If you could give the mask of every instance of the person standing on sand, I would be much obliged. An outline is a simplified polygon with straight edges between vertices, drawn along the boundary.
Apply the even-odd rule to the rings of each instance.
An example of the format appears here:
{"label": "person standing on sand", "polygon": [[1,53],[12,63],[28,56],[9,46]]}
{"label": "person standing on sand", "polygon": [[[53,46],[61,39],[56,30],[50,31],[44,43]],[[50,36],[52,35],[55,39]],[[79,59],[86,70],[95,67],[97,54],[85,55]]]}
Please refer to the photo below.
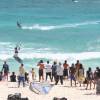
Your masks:
{"label": "person standing on sand", "polygon": [[63,74],[65,80],[66,76],[68,80],[68,70],[69,64],[68,66],[67,61],[66,59],[63,65],[64,69]]}
{"label": "person standing on sand", "polygon": [[54,77],[55,82],[56,80],[57,71],[56,73],[57,67],[57,63],[58,62],[54,61],[52,67],[52,82]]}
{"label": "person standing on sand", "polygon": [[44,65],[43,60],[39,60],[41,61],[36,65],[39,66],[39,83],[41,80],[41,76],[42,78],[42,82],[44,79]]}
{"label": "person standing on sand", "polygon": [[2,68],[2,71],[4,75],[4,78],[7,78],[8,81],[9,68],[9,66],[6,62],[5,60]]}
{"label": "person standing on sand", "polygon": [[75,77],[77,81],[78,79],[78,71],[80,67],[80,63],[81,64],[79,60],[78,59],[75,65],[76,72],[75,73]]}
{"label": "person standing on sand", "polygon": [[72,79],[75,83],[75,87],[76,86],[76,82],[75,75],[76,70],[75,69],[75,65],[72,63],[71,67],[69,69],[70,79],[71,87],[72,85]]}
{"label": "person standing on sand", "polygon": [[84,74],[84,69],[82,64],[80,64],[80,67],[78,71],[78,80],[80,84],[81,87],[81,83],[83,83],[85,79]]}
{"label": "person standing on sand", "polygon": [[49,62],[48,60],[46,66],[45,64],[46,74],[46,82],[49,75],[51,81],[52,82],[51,74],[52,70],[51,68],[52,68],[51,64]]}
{"label": "person standing on sand", "polygon": [[86,89],[87,90],[89,84],[90,86],[90,90],[91,88],[92,82],[94,85],[94,89],[95,87],[94,78],[93,73],[91,67],[89,67],[86,73],[87,84]]}
{"label": "person standing on sand", "polygon": [[36,77],[34,68],[33,67],[31,72],[32,74],[32,80],[35,80]]}
{"label": "person standing on sand", "polygon": [[19,68],[19,72],[18,83],[18,87],[20,87],[20,83],[22,80],[23,84],[23,87],[25,87],[25,72],[24,65],[22,63],[21,66]]}
{"label": "person standing on sand", "polygon": [[61,63],[59,61],[59,65],[57,67],[57,71],[56,69],[57,73],[55,86],[56,85],[57,85],[59,81],[59,78],[62,86],[63,84],[63,71],[64,69]]}
{"label": "person standing on sand", "polygon": [[100,68],[98,67],[96,67],[96,70],[94,72],[94,78],[95,82],[99,80],[97,79],[100,79]]}

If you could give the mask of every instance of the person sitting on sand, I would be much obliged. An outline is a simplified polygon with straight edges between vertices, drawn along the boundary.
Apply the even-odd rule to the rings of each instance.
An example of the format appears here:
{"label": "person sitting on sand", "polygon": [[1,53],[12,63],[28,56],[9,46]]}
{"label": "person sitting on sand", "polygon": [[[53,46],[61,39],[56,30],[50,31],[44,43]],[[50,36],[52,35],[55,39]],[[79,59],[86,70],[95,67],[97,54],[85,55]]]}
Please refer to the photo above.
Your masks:
{"label": "person sitting on sand", "polygon": [[16,82],[16,77],[15,72],[12,72],[12,75],[10,77],[10,81],[12,82]]}
{"label": "person sitting on sand", "polygon": [[72,79],[75,83],[75,87],[76,86],[76,82],[75,75],[76,70],[75,69],[75,65],[72,63],[71,67],[69,69],[70,79],[71,87],[72,85]]}
{"label": "person sitting on sand", "polygon": [[8,81],[9,68],[9,66],[6,62],[5,60],[3,66],[2,71],[4,74],[4,78],[7,78]]}
{"label": "person sitting on sand", "polygon": [[36,65],[39,66],[39,83],[41,81],[41,77],[43,82],[44,78],[44,65],[43,60],[39,60],[41,61]]}

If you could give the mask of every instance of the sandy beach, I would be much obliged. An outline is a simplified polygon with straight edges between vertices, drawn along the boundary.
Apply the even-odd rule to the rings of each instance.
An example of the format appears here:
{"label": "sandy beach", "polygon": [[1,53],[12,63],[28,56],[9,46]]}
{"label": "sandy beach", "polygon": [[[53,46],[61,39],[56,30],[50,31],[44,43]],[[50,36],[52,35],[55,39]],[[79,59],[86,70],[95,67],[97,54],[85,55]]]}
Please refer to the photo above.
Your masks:
{"label": "sandy beach", "polygon": [[[54,97],[61,98],[65,97],[69,100],[100,100],[100,95],[96,95],[96,91],[95,82],[97,85],[97,93],[100,94],[100,34],[100,0],[0,0],[0,100],[7,100],[9,94],[21,93],[21,97],[23,98],[27,97],[30,100],[53,100]],[[47,87],[52,89],[46,94],[37,94],[30,89],[30,83],[34,80],[39,83],[41,90],[46,91]],[[76,87],[69,81],[73,81],[75,82]],[[4,76],[9,76],[7,81]],[[37,92],[41,92],[40,91],[36,86]],[[80,83],[84,83],[86,85],[84,88],[83,84]],[[63,81],[66,77],[68,80]],[[25,78],[25,81],[28,83],[23,83]],[[23,84],[20,84],[22,80]],[[48,87],[45,86],[47,83]],[[13,80],[13,82],[10,81]],[[50,85],[53,84],[53,86]]]}
{"label": "sandy beach", "polygon": [[21,93],[22,97],[28,97],[29,99],[30,100],[53,100],[53,97],[65,97],[69,100],[100,100],[100,96],[98,95],[96,95],[96,90],[94,89],[89,90],[85,90],[85,87],[78,87],[80,86],[74,87],[75,86],[71,87],[70,88],[70,84],[69,82],[71,81],[68,81],[64,82],[64,85],[59,85],[61,84],[55,85],[54,85],[50,92],[48,94],[44,95],[40,95],[36,94],[29,89],[29,86],[25,86],[23,89],[22,85],[19,89],[18,87],[18,83],[17,82],[13,83],[15,82],[11,82],[3,81],[4,82],[0,82],[0,100],[7,100],[7,98],[8,94]]}

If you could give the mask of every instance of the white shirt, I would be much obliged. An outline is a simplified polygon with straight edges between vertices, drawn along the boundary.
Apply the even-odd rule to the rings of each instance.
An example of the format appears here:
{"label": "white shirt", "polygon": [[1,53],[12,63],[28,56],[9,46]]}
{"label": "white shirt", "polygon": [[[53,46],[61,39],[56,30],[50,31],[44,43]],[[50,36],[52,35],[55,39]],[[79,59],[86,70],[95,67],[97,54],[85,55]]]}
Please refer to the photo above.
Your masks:
{"label": "white shirt", "polygon": [[52,72],[52,68],[51,70],[52,66],[51,64],[46,64],[45,67],[47,73],[50,72]]}
{"label": "white shirt", "polygon": [[63,71],[64,69],[62,65],[58,65],[57,68],[57,75],[62,76],[63,75]]}

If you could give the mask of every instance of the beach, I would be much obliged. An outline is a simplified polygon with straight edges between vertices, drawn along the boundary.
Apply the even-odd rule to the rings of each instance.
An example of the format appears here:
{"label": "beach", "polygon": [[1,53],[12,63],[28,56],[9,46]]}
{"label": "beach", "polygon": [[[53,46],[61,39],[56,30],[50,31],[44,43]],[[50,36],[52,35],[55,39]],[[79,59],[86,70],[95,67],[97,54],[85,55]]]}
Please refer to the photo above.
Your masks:
{"label": "beach", "polygon": [[[42,0],[44,1],[38,0],[34,1],[28,0],[29,1],[21,0],[14,0],[12,3],[11,0],[8,4],[8,0],[2,0],[0,4],[1,9],[0,10],[0,24],[1,22],[0,29],[0,69],[1,69],[3,61],[7,59],[11,71],[16,71],[19,65],[14,59],[13,56],[16,45],[20,46],[19,56],[23,61],[27,70],[28,70],[33,67],[37,67],[36,66],[37,63],[40,59],[53,61],[53,60],[57,59],[61,61],[67,59],[70,64],[75,62],[78,58],[83,63],[86,69],[89,67],[95,68],[96,66],[100,65],[100,45],[99,47],[100,41],[100,27],[99,29],[100,23],[100,1],[98,0],[93,1],[89,0],[78,0],[78,2],[74,2],[71,0]],[[18,27],[17,23],[20,23],[21,27],[21,28]]]}
{"label": "beach", "polygon": [[69,81],[67,81],[63,84],[65,85],[60,85],[60,84],[53,86],[53,87],[48,94],[44,95],[40,95],[36,94],[29,89],[29,86],[24,87],[24,88],[22,87],[18,88],[18,84],[17,83],[9,82],[0,82],[0,100],[7,100],[7,98],[8,94],[21,93],[22,97],[28,97],[29,99],[30,100],[53,100],[53,97],[57,97],[62,98],[60,97],[65,97],[69,100],[100,100],[100,95],[96,95],[96,91],[95,89],[89,90],[85,90],[85,87],[78,87],[80,86],[74,87],[75,86],[71,87],[70,88],[70,84]]}
{"label": "beach", "polygon": [[[71,67],[72,63],[75,64],[78,59],[82,64],[85,72],[84,75],[86,78],[86,72],[90,66],[93,72],[94,72],[96,67],[100,67],[100,1],[98,0],[75,0],[77,1],[71,0],[8,0],[1,0],[0,3],[0,59],[0,71],[2,71],[3,63],[6,61],[9,67],[10,76],[14,71],[16,75],[19,73],[19,68],[20,64],[24,64],[25,71],[28,71],[29,75],[33,67],[36,73],[36,80],[39,81],[38,76],[38,71],[39,67],[37,65],[42,58],[45,64],[49,60],[51,65],[55,61],[59,62],[63,64],[65,59],[66,61],[67,59],[69,67]],[[70,80],[64,81],[63,85],[58,84],[53,86],[48,94],[44,95],[40,95],[36,94],[32,91],[29,88],[30,83],[24,87],[22,86],[18,88],[18,82],[10,82],[10,80],[6,81],[7,80],[3,80],[1,81],[0,82],[0,100],[7,100],[7,96],[10,94],[19,93],[21,93],[22,97],[27,97],[31,100],[53,100],[53,97],[65,97],[69,99],[67,100],[100,100],[100,96],[96,94],[96,89],[90,89],[92,90],[84,89],[87,87],[79,87],[79,85],[76,87],[71,87],[70,84]],[[48,84],[56,84],[53,82],[48,82]],[[18,51],[14,48],[18,47]],[[16,52],[18,57],[15,57]],[[90,82],[93,79],[91,78]],[[3,75],[4,77],[4,72]]]}

